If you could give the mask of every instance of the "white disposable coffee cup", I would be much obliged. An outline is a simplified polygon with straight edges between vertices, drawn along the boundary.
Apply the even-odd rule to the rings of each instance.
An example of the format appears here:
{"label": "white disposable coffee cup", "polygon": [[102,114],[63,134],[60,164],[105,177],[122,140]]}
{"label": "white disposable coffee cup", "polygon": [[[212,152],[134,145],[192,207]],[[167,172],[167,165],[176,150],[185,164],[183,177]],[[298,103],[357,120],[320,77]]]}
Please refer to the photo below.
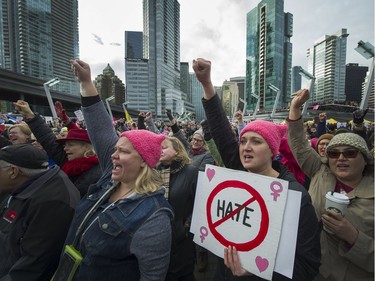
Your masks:
{"label": "white disposable coffee cup", "polygon": [[[328,210],[335,211],[335,212],[340,214],[343,216],[345,216],[347,208],[347,207],[350,202],[349,198],[345,195],[340,193],[334,192],[327,192],[326,197],[325,195],[326,199],[325,209]],[[332,233],[332,232],[328,230],[324,227],[324,230],[330,233]]]}

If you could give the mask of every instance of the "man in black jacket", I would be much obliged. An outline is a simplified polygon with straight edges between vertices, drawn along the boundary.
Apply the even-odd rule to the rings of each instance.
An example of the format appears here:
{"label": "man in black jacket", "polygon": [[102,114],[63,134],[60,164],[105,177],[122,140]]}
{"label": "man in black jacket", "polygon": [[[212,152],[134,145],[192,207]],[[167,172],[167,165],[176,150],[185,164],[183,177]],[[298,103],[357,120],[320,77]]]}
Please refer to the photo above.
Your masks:
{"label": "man in black jacket", "polygon": [[58,166],[48,168],[48,158],[45,152],[29,144],[8,145],[0,150],[0,192],[8,193],[4,201],[0,203],[0,281],[12,280],[13,281],[50,280],[56,270],[63,245],[76,205],[80,198],[78,190]]}

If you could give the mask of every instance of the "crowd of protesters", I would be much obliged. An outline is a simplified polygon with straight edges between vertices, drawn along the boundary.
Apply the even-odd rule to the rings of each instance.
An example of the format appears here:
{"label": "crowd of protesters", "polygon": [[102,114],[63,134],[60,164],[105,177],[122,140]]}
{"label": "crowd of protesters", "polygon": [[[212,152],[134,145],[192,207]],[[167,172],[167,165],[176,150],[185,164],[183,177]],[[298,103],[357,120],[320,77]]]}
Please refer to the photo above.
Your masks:
{"label": "crowd of protesters", "polygon": [[[194,245],[190,230],[198,173],[209,164],[285,180],[289,182],[289,188],[302,193],[293,275],[292,279],[275,272],[272,280],[307,280],[327,281],[374,280],[374,177],[373,173],[374,147],[374,123],[365,124],[366,109],[353,111],[353,119],[342,127],[329,123],[326,112],[320,112],[313,122],[302,122],[301,107],[309,97],[308,90],[300,90],[292,101],[288,118],[285,125],[262,120],[244,121],[242,113],[237,111],[234,122],[228,119],[211,82],[211,62],[203,59],[193,60],[193,69],[204,90],[203,105],[208,119],[203,122],[177,120],[170,110],[165,111],[168,120],[154,120],[152,112],[140,112],[135,122],[124,119],[111,120],[92,82],[89,64],[78,60],[71,61],[72,71],[81,83],[81,96],[83,120],[67,116],[61,102],[56,102],[55,107],[58,117],[49,121],[31,109],[26,100],[14,101],[14,107],[21,118],[14,119],[11,115],[0,114],[0,180],[4,183],[0,189],[0,207],[2,219],[0,223],[0,280],[119,280],[168,280],[195,281],[194,270],[205,271],[207,266],[207,250]],[[236,247],[229,245],[223,252],[224,259],[218,259],[214,280],[263,280],[242,268]],[[328,191],[342,193],[349,197],[350,202],[346,216],[324,209],[324,196]]]}

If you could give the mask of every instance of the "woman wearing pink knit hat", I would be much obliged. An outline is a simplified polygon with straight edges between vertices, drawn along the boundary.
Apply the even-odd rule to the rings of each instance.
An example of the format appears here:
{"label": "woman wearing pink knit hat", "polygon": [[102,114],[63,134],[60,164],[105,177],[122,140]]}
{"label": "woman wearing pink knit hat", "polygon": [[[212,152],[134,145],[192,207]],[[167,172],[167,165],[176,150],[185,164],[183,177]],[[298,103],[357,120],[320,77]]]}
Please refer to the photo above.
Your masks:
{"label": "woman wearing pink knit hat", "polygon": [[[133,130],[123,132],[119,139],[115,131],[111,120],[92,82],[89,65],[79,60],[73,60],[71,64],[74,72],[81,84],[82,109],[88,132],[99,159],[102,175],[98,182],[91,186],[86,196],[81,200],[67,236],[65,252],[74,252],[79,264],[76,272],[72,267],[73,280],[89,280],[96,281],[109,280],[113,281],[122,280],[139,280],[164,281],[169,265],[172,236],[171,231],[172,227],[173,211],[164,196],[163,182],[159,173],[154,169],[161,156],[162,149],[161,144],[165,137],[146,130]],[[54,280],[62,280],[62,274],[67,273],[63,255]]]}
{"label": "woman wearing pink knit hat", "polygon": [[[202,100],[211,133],[219,151],[225,167],[237,170],[242,170],[261,175],[287,180],[289,184],[289,189],[298,191],[302,193],[296,248],[294,263],[293,280],[312,280],[318,272],[320,261],[319,228],[310,197],[305,189],[295,178],[289,170],[278,161],[273,161],[278,152],[281,140],[286,132],[286,127],[277,125],[271,122],[260,120],[254,121],[246,125],[240,133],[239,144],[234,136],[220,100],[211,82],[211,62],[203,59],[193,60],[193,69],[204,90],[204,96]],[[224,253],[224,262],[219,262],[216,273],[215,280],[237,280],[238,276],[245,276],[239,280],[263,280],[242,268],[236,248],[229,244]],[[289,280],[286,277],[274,271],[272,280]]]}

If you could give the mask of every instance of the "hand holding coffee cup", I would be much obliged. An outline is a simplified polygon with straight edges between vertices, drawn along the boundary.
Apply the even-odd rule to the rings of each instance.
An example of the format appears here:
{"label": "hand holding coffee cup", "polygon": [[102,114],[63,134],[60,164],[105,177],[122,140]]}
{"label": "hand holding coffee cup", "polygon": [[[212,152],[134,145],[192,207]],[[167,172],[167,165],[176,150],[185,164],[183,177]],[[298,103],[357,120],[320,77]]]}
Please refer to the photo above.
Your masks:
{"label": "hand holding coffee cup", "polygon": [[[348,204],[350,203],[349,198],[345,195],[340,193],[334,192],[329,192],[325,195],[326,199],[325,209],[339,214],[343,217],[345,216]],[[327,232],[333,234],[333,232],[327,229],[328,228],[324,225],[323,229]]]}

